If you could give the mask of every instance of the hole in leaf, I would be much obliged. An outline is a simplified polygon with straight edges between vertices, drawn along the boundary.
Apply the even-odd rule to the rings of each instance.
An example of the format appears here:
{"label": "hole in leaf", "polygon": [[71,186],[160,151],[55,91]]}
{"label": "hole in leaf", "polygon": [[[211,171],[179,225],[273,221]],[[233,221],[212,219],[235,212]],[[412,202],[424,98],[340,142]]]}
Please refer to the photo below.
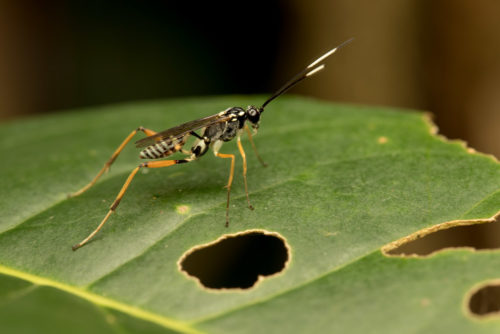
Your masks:
{"label": "hole in leaf", "polygon": [[236,288],[245,289],[251,288],[262,277],[279,273],[284,269],[289,259],[289,249],[283,237],[276,233],[258,230],[253,230],[231,235],[226,235],[211,243],[195,247],[184,254],[179,261],[180,270],[197,279],[204,287],[212,289],[232,289]]}
{"label": "hole in leaf", "polygon": [[482,316],[490,315],[493,313],[499,313],[496,315],[500,315],[500,284],[489,284],[482,287],[473,293],[470,297],[468,304],[470,312],[475,315]]}
{"label": "hole in leaf", "polygon": [[422,236],[417,233],[406,238],[409,240],[395,247],[389,246],[385,247],[384,252],[389,255],[398,255],[402,256],[409,255],[425,256],[438,251],[449,248],[468,247],[476,250],[487,249],[496,249],[500,248],[500,223],[497,221],[485,223],[478,223],[470,225],[463,225],[455,226],[426,233],[425,231],[421,232]]}

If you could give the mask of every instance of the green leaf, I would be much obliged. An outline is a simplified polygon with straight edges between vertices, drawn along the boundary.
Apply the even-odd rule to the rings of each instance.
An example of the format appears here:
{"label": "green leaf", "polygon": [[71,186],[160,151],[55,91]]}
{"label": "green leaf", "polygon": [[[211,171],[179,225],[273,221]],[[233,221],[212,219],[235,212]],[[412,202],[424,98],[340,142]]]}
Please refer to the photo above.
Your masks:
{"label": "green leaf", "polygon": [[[424,228],[451,221],[493,218],[500,210],[500,165],[491,157],[469,152],[460,142],[447,142],[433,135],[425,114],[384,108],[333,104],[295,97],[281,97],[266,109],[255,142],[268,167],[264,169],[254,156],[246,136],[243,143],[247,150],[249,191],[254,210],[247,210],[239,157],[233,185],[229,227],[225,228],[225,189],[230,162],[208,154],[197,162],[138,174],[114,215],[91,243],[73,253],[70,246],[86,237],[100,222],[130,171],[139,163],[138,152],[130,143],[105,177],[83,195],[69,199],[65,196],[89,182],[128,133],[140,125],[159,131],[193,119],[213,114],[230,106],[261,102],[259,97],[222,97],[117,105],[63,113],[1,125],[0,234],[0,332],[5,333],[23,332],[50,333],[108,333],[112,331],[131,333],[205,332],[210,333],[316,333],[335,332],[358,333],[446,332],[461,333],[497,333],[500,329],[500,320],[482,321],[470,317],[465,306],[467,293],[480,282],[500,277],[499,251],[449,250],[427,258],[389,258],[380,251],[381,247]],[[279,233],[291,248],[291,261],[281,274],[261,280],[255,287],[245,290],[208,291],[179,271],[177,261],[192,247],[211,242],[224,235],[254,229]],[[235,143],[226,143],[220,152],[239,154]],[[189,209],[186,214],[177,210],[181,204]]]}

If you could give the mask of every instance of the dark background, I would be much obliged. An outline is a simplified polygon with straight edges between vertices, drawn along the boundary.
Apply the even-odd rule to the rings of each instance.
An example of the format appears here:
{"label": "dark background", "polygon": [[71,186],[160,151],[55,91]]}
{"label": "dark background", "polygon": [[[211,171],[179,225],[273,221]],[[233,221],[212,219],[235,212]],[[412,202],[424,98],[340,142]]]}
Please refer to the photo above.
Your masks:
{"label": "dark background", "polygon": [[459,0],[437,1],[426,0],[338,1],[259,1],[230,3],[173,1],[27,1],[0,1],[0,120],[6,120],[31,114],[77,107],[142,99],[154,99],[194,95],[270,93],[314,58],[347,38],[354,37],[356,41],[328,61],[329,70],[296,88],[293,92],[335,101],[394,106],[433,111],[441,133],[451,138],[461,138],[480,151],[500,156],[500,2],[493,0]]}

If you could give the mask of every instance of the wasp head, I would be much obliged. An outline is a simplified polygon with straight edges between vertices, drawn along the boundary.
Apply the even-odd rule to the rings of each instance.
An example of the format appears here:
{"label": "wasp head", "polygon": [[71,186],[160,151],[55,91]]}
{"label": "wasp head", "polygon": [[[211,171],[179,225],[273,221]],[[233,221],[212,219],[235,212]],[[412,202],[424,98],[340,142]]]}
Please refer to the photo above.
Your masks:
{"label": "wasp head", "polygon": [[262,112],[261,108],[258,108],[254,106],[248,106],[246,112],[247,118],[251,124],[252,128],[256,130],[259,126],[261,112]]}

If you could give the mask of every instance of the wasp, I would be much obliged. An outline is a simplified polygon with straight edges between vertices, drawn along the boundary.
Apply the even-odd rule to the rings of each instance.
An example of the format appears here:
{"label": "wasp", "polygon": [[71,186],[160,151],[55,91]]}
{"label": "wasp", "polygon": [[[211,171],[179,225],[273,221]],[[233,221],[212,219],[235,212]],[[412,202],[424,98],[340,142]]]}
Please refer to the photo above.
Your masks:
{"label": "wasp", "polygon": [[[253,209],[249,198],[246,174],[247,170],[246,156],[240,138],[244,131],[247,135],[256,156],[262,165],[267,166],[258,153],[252,135],[256,134],[265,108],[269,103],[293,87],[306,78],[310,77],[325,68],[323,61],[353,39],[349,39],[322,55],[288,81],[265,101],[260,107],[249,106],[245,109],[238,107],[232,107],[213,115],[188,122],[160,132],[156,132],[141,126],[131,132],[120,145],[91,182],[78,191],[69,195],[69,197],[78,196],[92,187],[103,174],[108,171],[111,166],[123,149],[138,132],[142,132],[148,136],[135,142],[137,148],[142,148],[139,158],[155,160],[144,162],[134,168],[123,185],[107,213],[96,229],[89,234],[85,239],[72,247],[73,251],[85,245],[99,232],[111,215],[117,208],[124,195],[138,171],[144,168],[161,168],[190,162],[198,159],[207,153],[210,148],[216,157],[224,159],[230,159],[230,170],[227,184],[226,219],[225,226],[229,226],[229,208],[231,187],[234,175],[235,155],[222,153],[220,149],[223,143],[236,139],[237,146],[243,162],[243,175],[246,197],[249,209]],[[178,152],[186,156],[182,159],[157,160],[168,157]],[[189,137],[196,137],[194,142],[190,149],[184,149]]]}

